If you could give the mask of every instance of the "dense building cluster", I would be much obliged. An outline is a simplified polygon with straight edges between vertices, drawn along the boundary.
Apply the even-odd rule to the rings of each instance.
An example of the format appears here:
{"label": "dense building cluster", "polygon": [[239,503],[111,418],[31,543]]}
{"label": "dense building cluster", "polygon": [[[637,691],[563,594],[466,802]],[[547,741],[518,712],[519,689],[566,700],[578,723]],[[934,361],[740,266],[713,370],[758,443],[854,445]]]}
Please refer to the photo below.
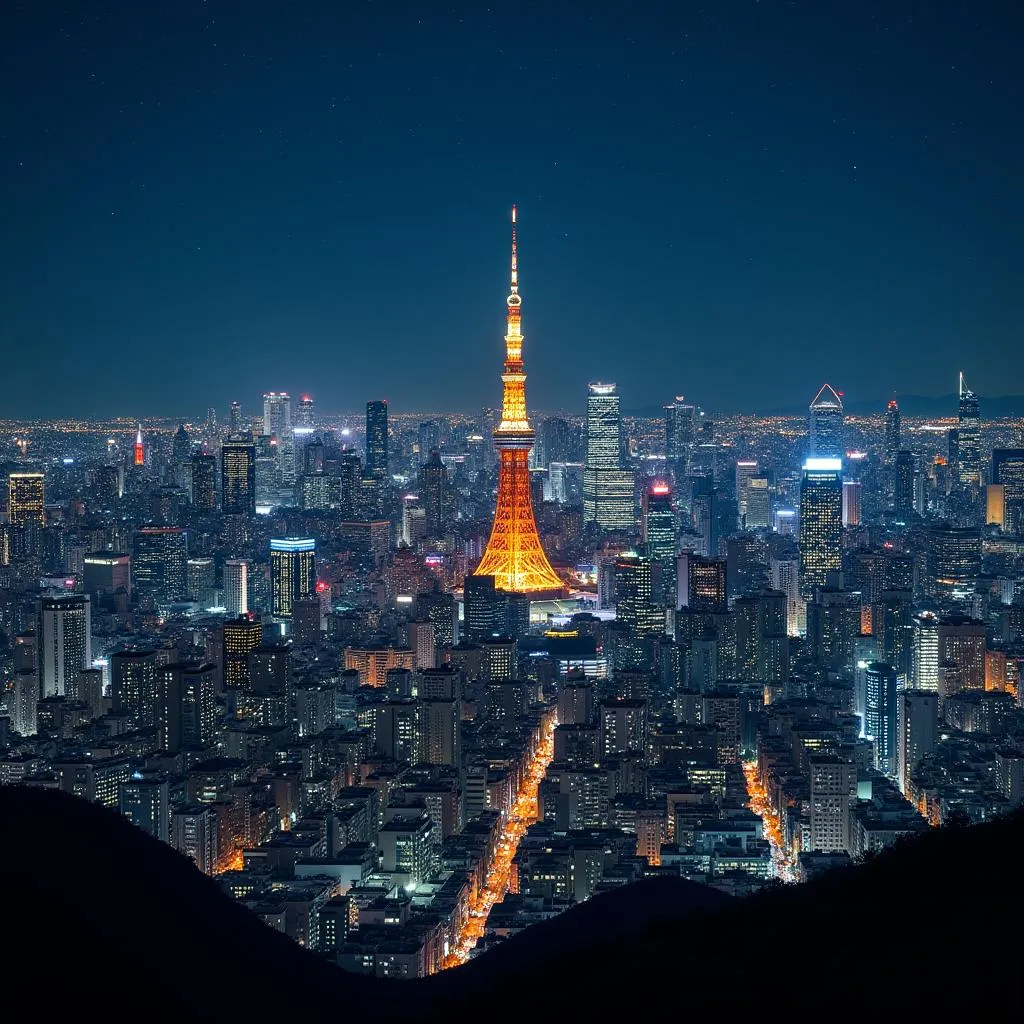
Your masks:
{"label": "dense building cluster", "polygon": [[847,417],[840,392],[823,386],[803,418],[711,417],[680,395],[651,414],[624,415],[614,383],[589,384],[585,416],[548,415],[535,433],[527,417],[514,240],[502,408],[475,416],[394,416],[385,401],[369,401],[364,417],[320,417],[310,396],[266,393],[261,415],[247,417],[235,402],[224,425],[211,409],[203,423],[5,424],[6,494],[0,533],[1,783],[57,788],[110,807],[186,856],[268,924],[355,973],[427,976],[603,890],[654,874],[681,876],[736,894],[807,878],[937,824],[986,820],[1024,802],[1024,457],[1018,422],[981,422],[978,399],[960,378],[959,410],[951,423],[902,419],[895,400],[878,417]]}

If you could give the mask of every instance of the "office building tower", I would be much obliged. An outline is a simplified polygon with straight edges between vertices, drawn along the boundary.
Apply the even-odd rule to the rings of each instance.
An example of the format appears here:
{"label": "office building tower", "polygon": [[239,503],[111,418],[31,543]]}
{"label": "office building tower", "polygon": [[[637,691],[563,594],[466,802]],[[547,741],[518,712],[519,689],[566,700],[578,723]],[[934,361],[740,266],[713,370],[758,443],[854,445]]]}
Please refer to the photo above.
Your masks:
{"label": "office building tower", "polygon": [[616,650],[616,669],[641,669],[650,662],[643,638],[663,634],[665,630],[665,619],[664,608],[655,603],[652,587],[652,566],[650,558],[628,551],[615,560],[616,623],[624,628]]}
{"label": "office building tower", "polygon": [[621,467],[622,447],[620,404],[615,384],[591,383],[588,387],[586,438],[583,497],[583,515],[585,523],[593,523],[604,529],[630,531],[635,530],[634,473]]}
{"label": "office building tower", "polygon": [[291,414],[291,402],[289,393],[268,392],[263,395],[263,434],[279,440],[292,429]]}
{"label": "office building tower", "polygon": [[204,452],[191,456],[190,465],[190,489],[192,506],[199,512],[215,512],[217,507],[216,468],[216,457]]}
{"label": "office building tower", "polygon": [[186,662],[162,666],[158,673],[157,684],[157,715],[158,743],[161,749],[174,753],[184,749],[194,751],[206,749],[214,739],[217,715],[215,692],[215,667],[211,664]]}
{"label": "office building tower", "polygon": [[181,527],[154,527],[141,528],[135,533],[132,560],[133,590],[138,596],[164,603],[183,599],[187,590],[186,563],[188,555],[187,548],[187,532]]}
{"label": "office building tower", "polygon": [[642,536],[645,552],[651,561],[654,571],[654,598],[656,603],[665,607],[675,607],[676,580],[677,538],[675,511],[673,507],[671,487],[660,481],[651,484],[644,492],[641,518]]}
{"label": "office building tower", "polygon": [[179,423],[179,426],[172,440],[170,463],[168,469],[168,482],[174,486],[184,491],[188,491],[191,482],[190,477],[191,439],[183,423]]}
{"label": "office building tower", "polygon": [[14,472],[9,475],[8,484],[8,515],[10,523],[15,526],[25,526],[33,524],[41,527],[45,525],[45,497],[44,474],[36,472]]}
{"label": "office building tower", "polygon": [[433,419],[420,424],[418,429],[417,442],[420,460],[425,461],[431,451],[439,450],[441,436],[439,423]]}
{"label": "office building tower", "polygon": [[389,472],[388,407],[386,399],[366,402],[366,446],[365,469],[367,475],[377,479],[386,479]]}
{"label": "office building tower", "polygon": [[938,667],[940,708],[947,696],[966,691],[984,691],[986,684],[986,628],[984,622],[963,616],[942,617],[938,624],[939,663]]}
{"label": "office building tower", "polygon": [[419,497],[424,510],[424,525],[428,537],[442,537],[447,529],[451,512],[452,498],[447,468],[442,462],[436,449],[430,453],[426,463],[419,469],[418,482]]}
{"label": "office building tower", "polygon": [[222,660],[224,683],[225,688],[229,690],[242,689],[251,689],[251,672],[250,655],[261,646],[263,641],[263,631],[261,623],[243,614],[225,622],[222,627]]}
{"label": "office building tower", "polygon": [[917,471],[917,458],[913,452],[902,450],[896,454],[894,464],[893,507],[897,516],[905,518],[911,516],[915,511],[915,486]]}
{"label": "office building tower", "polygon": [[677,560],[679,606],[702,612],[725,612],[727,608],[727,561],[723,558],[709,558],[684,551]]}
{"label": "office building tower", "polygon": [[845,480],[842,486],[842,526],[847,527],[859,526],[861,522],[861,498],[862,486],[860,481]]}
{"label": "office building tower", "polygon": [[923,611],[913,615],[913,671],[912,676],[914,689],[936,692],[939,684],[939,637],[938,633],[939,617],[929,611]]}
{"label": "office building tower", "polygon": [[315,430],[314,401],[311,395],[303,393],[297,405],[295,420],[295,427],[307,431]]}
{"label": "office building tower", "polygon": [[930,525],[927,538],[925,591],[927,596],[940,601],[964,602],[972,598],[981,570],[982,545],[980,531],[977,527],[957,527],[945,522]]}
{"label": "office building tower", "polygon": [[270,540],[272,614],[278,618],[291,617],[293,602],[314,597],[316,584],[316,541],[311,538],[280,538]]}
{"label": "office building tower", "polygon": [[223,570],[223,602],[227,616],[231,618],[248,615],[249,609],[249,582],[250,562],[245,559],[230,559],[225,562]]}
{"label": "office building tower", "polygon": [[117,714],[127,715],[136,729],[153,728],[157,723],[157,677],[159,669],[156,651],[151,650],[115,652],[110,659],[112,711]]}
{"label": "office building tower", "polygon": [[240,430],[241,420],[241,411],[240,404],[236,401],[232,401],[230,406],[229,421],[229,433],[234,434]]}
{"label": "office building tower", "polygon": [[885,466],[892,466],[900,449],[901,433],[900,411],[896,400],[892,398],[887,405],[885,427]]}
{"label": "office building tower", "polygon": [[138,771],[133,773],[129,781],[120,783],[118,789],[118,806],[120,813],[134,825],[165,844],[169,841],[170,813],[169,782],[163,778]]}
{"label": "office building tower", "polygon": [[454,646],[457,636],[457,604],[453,595],[442,591],[438,588],[430,592],[418,594],[415,603],[415,613],[417,618],[430,622],[433,628],[435,649]]}
{"label": "office building tower", "polygon": [[62,595],[39,598],[36,629],[37,645],[37,668],[40,694],[42,698],[62,697],[73,691],[79,671],[92,667],[91,609],[90,598],[86,595]]}
{"label": "office building tower", "polygon": [[1006,529],[1006,487],[1001,484],[989,484],[986,488],[986,513],[985,522],[986,526],[996,526],[1002,529]]}
{"label": "office building tower", "polygon": [[673,401],[664,407],[665,417],[666,455],[667,462],[678,484],[687,474],[689,459],[696,440],[696,407],[685,402],[683,396],[676,396]]}
{"label": "office building tower", "polygon": [[215,568],[213,559],[208,557],[189,558],[186,563],[186,596],[188,600],[197,602],[203,608],[212,608],[215,604]]}
{"label": "office building tower", "polygon": [[757,460],[737,460],[735,468],[735,490],[738,509],[738,525],[740,529],[746,529],[746,519],[749,481],[753,477],[759,476]]}
{"label": "office building tower", "polygon": [[133,458],[134,466],[141,467],[145,465],[145,460],[146,450],[141,427],[139,423],[134,445]]}
{"label": "office building tower", "polygon": [[38,730],[38,705],[40,697],[40,682],[36,669],[26,668],[14,672],[12,688],[8,693],[8,704],[12,730],[24,737],[34,736]]}
{"label": "office building tower", "polygon": [[770,560],[769,570],[770,586],[774,591],[783,592],[786,600],[786,631],[789,636],[797,635],[800,631],[801,609],[802,605],[799,586],[799,563],[796,559],[774,558]]}
{"label": "office building tower", "polygon": [[499,456],[499,480],[494,522],[484,555],[474,571],[474,576],[492,576],[497,590],[521,593],[563,592],[563,583],[552,568],[542,547],[535,522],[530,481],[529,456],[534,443],[534,432],[529,423],[526,403],[521,322],[521,299],[518,290],[516,211],[513,206],[511,289],[506,301],[507,311],[506,356],[502,374],[503,388],[502,417],[493,434]]}
{"label": "office building tower", "polygon": [[850,820],[857,787],[857,770],[855,765],[830,755],[817,755],[809,757],[810,771],[810,825],[809,850],[824,852],[849,852]]}
{"label": "office building tower", "polygon": [[748,530],[768,530],[771,526],[771,498],[768,476],[751,476],[746,483],[746,506],[743,515],[743,527]]}
{"label": "office building tower", "polygon": [[233,433],[224,442],[221,449],[222,498],[222,510],[225,515],[252,516],[256,513],[256,449],[252,435],[248,433]]}
{"label": "office building tower", "polygon": [[809,407],[809,443],[807,455],[809,459],[841,459],[845,458],[844,413],[841,397],[830,385],[824,384]]}
{"label": "office building tower", "polygon": [[897,729],[897,673],[891,665],[877,661],[869,661],[865,668],[865,693],[866,699],[864,733],[867,739],[873,740],[875,767],[884,774],[895,777],[896,771]]}
{"label": "office building tower", "polygon": [[1001,525],[1006,532],[1016,535],[1024,535],[1024,448],[1003,449],[994,449],[992,456],[992,484],[1002,488],[1003,508],[1003,521]]}
{"label": "office building tower", "polygon": [[842,516],[842,460],[831,457],[815,457],[805,460],[802,474],[799,525],[800,584],[802,596],[806,599],[812,596],[816,587],[824,586],[828,573],[839,570],[841,566]]}
{"label": "office building tower", "polygon": [[492,576],[475,575],[467,576],[464,582],[463,601],[463,627],[462,632],[465,640],[471,643],[481,643],[491,637],[505,632],[505,617],[506,607],[505,594],[496,588],[496,579]]}
{"label": "office building tower", "polygon": [[962,371],[959,375],[959,400],[955,469],[957,481],[963,486],[981,487],[981,449],[979,404],[977,396],[966,385]]}
{"label": "office building tower", "polygon": [[174,809],[171,816],[171,846],[194,861],[199,870],[206,874],[213,874],[217,866],[219,853],[218,836],[218,819],[214,806],[198,804],[183,805]]}
{"label": "office building tower", "polygon": [[897,754],[897,778],[901,791],[906,795],[910,788],[910,778],[924,758],[935,749],[938,739],[938,694],[932,690],[906,689],[899,692],[898,697],[899,710],[897,715],[899,734]]}
{"label": "office building tower", "polygon": [[551,462],[564,464],[572,461],[573,449],[572,436],[569,425],[565,420],[559,417],[549,417],[542,422],[539,448],[540,452],[539,464],[550,471]]}
{"label": "office building tower", "polygon": [[104,551],[83,555],[83,591],[93,597],[112,594],[122,591],[127,595],[131,596],[131,560],[129,555],[121,553]]}

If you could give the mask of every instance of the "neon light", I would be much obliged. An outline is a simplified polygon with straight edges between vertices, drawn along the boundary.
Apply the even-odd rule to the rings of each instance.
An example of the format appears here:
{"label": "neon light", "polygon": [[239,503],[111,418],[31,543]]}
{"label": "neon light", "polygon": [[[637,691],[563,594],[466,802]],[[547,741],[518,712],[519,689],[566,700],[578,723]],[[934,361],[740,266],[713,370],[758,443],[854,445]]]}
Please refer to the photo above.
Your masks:
{"label": "neon light", "polygon": [[842,471],[842,460],[838,458],[815,457],[806,459],[803,466],[804,471]]}

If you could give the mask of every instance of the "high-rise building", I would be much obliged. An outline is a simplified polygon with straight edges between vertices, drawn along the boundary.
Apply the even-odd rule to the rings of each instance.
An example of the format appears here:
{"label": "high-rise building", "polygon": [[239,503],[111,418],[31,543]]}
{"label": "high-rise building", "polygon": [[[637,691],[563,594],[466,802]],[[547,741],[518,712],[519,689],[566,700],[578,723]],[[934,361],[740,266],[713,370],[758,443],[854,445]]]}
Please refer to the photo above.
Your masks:
{"label": "high-rise building", "polygon": [[315,430],[314,401],[311,395],[307,394],[303,394],[300,398],[296,410],[295,427],[308,431]]}
{"label": "high-rise building", "polygon": [[37,659],[39,691],[43,698],[58,696],[62,697],[73,691],[79,672],[92,667],[91,608],[90,598],[86,595],[62,595],[39,598],[36,634],[38,641]]}
{"label": "high-rise building", "polygon": [[229,433],[234,434],[240,430],[241,420],[241,409],[240,404],[236,401],[232,401],[230,406],[229,421]]}
{"label": "high-rise building", "polygon": [[366,402],[366,449],[365,468],[367,475],[380,479],[386,478],[389,470],[388,407],[386,399]]}
{"label": "high-rise building", "polygon": [[967,386],[962,371],[959,376],[959,400],[955,471],[961,486],[979,487],[981,483],[981,449],[979,404],[977,396]]}
{"label": "high-rise building", "polygon": [[275,617],[286,618],[291,616],[293,602],[314,597],[316,583],[315,538],[280,538],[270,540],[272,603],[272,613]]}
{"label": "high-rise building", "polygon": [[186,563],[188,555],[187,548],[187,531],[179,527],[153,527],[144,527],[136,532],[132,557],[133,591],[138,595],[159,602],[166,602],[183,599],[187,591]]}
{"label": "high-rise building", "polygon": [[751,478],[758,476],[758,464],[757,460],[746,459],[748,460],[737,460],[735,468],[735,490],[738,509],[738,525],[740,529],[746,528],[746,520],[749,482]]}
{"label": "high-rise building", "polygon": [[91,596],[96,597],[107,594],[113,594],[122,589],[129,597],[131,593],[131,560],[129,555],[123,553],[102,551],[83,555],[83,590]]}
{"label": "high-rise building", "polygon": [[886,412],[885,433],[885,463],[888,467],[894,464],[897,452],[900,452],[901,428],[900,411],[895,398],[889,401]]}
{"label": "high-rise building", "polygon": [[529,455],[534,443],[534,432],[529,423],[526,404],[521,325],[521,299],[518,289],[516,210],[513,206],[511,289],[506,301],[507,311],[506,355],[502,377],[503,387],[502,418],[493,435],[499,455],[499,484],[493,527],[484,555],[473,574],[479,576],[494,576],[496,589],[520,593],[562,592],[562,582],[552,568],[542,547],[535,522],[530,482]]}
{"label": "high-rise building", "polygon": [[842,460],[834,457],[816,457],[805,460],[802,473],[799,526],[800,580],[801,593],[805,599],[813,595],[815,587],[824,586],[829,572],[840,570],[841,564],[842,518]]}
{"label": "high-rise building", "polygon": [[895,454],[894,467],[893,500],[894,510],[898,516],[907,517],[912,515],[915,510],[915,485],[917,470],[917,459],[915,454],[910,451],[902,450]]}
{"label": "high-rise building", "polygon": [[844,480],[842,487],[842,526],[847,527],[859,526],[861,522],[861,501],[862,485],[860,481]]}
{"label": "high-rise building", "polygon": [[572,436],[569,425],[566,420],[559,417],[549,417],[541,424],[540,453],[540,465],[550,470],[550,464],[554,462],[563,464],[572,461],[573,449]]}
{"label": "high-rise building", "polygon": [[752,476],[747,480],[746,501],[746,507],[744,519],[744,527],[748,530],[768,530],[771,526],[771,494],[769,486],[769,480],[767,476]]}
{"label": "high-rise building", "polygon": [[799,584],[799,563],[797,559],[772,558],[769,565],[770,584],[773,590],[784,593],[786,598],[786,631],[791,637],[799,632],[801,603]]}
{"label": "high-rise building", "polygon": [[217,712],[215,696],[215,669],[213,665],[194,662],[183,662],[164,666],[159,670],[157,680],[157,713],[158,743],[162,749],[175,753],[183,749],[200,750],[207,748],[214,738]]}
{"label": "high-rise building", "polygon": [[673,401],[665,406],[666,458],[678,484],[687,473],[689,458],[696,440],[696,409],[694,405],[685,402],[683,396],[676,396]]}
{"label": "high-rise building", "polygon": [[593,523],[605,529],[631,531],[635,529],[634,476],[632,471],[621,468],[622,443],[620,403],[615,384],[595,382],[588,385],[585,464],[584,471],[583,514],[585,523]]}
{"label": "high-rise building", "polygon": [[133,458],[134,466],[141,467],[145,465],[145,460],[146,450],[141,427],[139,423],[134,445]]}
{"label": "high-rise building", "polygon": [[986,628],[984,622],[967,617],[958,615],[941,618],[938,624],[939,663],[938,667],[940,708],[946,697],[963,691],[984,691],[986,683]]}
{"label": "high-rise building", "polygon": [[506,602],[504,593],[496,589],[496,579],[492,576],[474,575],[466,577],[464,584],[463,599],[463,630],[464,638],[471,643],[481,643],[493,636],[505,633],[505,622]]}
{"label": "high-rise building", "polygon": [[809,408],[809,436],[808,459],[842,459],[845,455],[844,420],[844,410],[840,394],[829,385],[825,383],[816,395]]}
{"label": "high-rise building", "polygon": [[977,527],[963,527],[953,526],[946,521],[930,525],[928,530],[925,590],[927,596],[940,600],[962,602],[970,599],[974,592],[981,569],[982,545],[980,531]]}
{"label": "high-rise building", "polygon": [[127,715],[136,729],[156,727],[157,721],[157,675],[159,669],[156,652],[152,650],[116,651],[110,659],[112,709],[115,713]]}
{"label": "high-rise building", "polygon": [[170,808],[169,783],[166,779],[135,771],[129,781],[120,783],[118,788],[119,812],[136,826],[162,842],[169,842]]}
{"label": "high-rise building", "polygon": [[661,634],[665,632],[665,616],[663,607],[656,604],[652,590],[652,567],[651,560],[634,552],[627,552],[616,558],[615,566],[616,623],[623,627],[622,637],[617,646],[615,667],[621,669],[644,668],[649,662],[644,644],[644,638]]}
{"label": "high-rise building", "polygon": [[34,524],[41,526],[45,525],[45,501],[44,474],[37,472],[16,472],[9,475],[8,486],[8,511],[10,523],[15,526]]}
{"label": "high-rise building", "polygon": [[294,433],[291,412],[291,399],[288,393],[269,392],[264,394],[263,435],[270,440],[274,457],[277,484],[284,489],[295,483],[295,454]]}
{"label": "high-rise building", "polygon": [[223,602],[227,616],[233,618],[247,615],[249,610],[249,576],[250,562],[245,559],[230,559],[225,562],[223,570]]}
{"label": "high-rise building", "polygon": [[429,457],[418,473],[418,493],[424,509],[426,534],[430,537],[442,537],[447,529],[451,508],[451,496],[447,468],[442,462],[436,449],[429,453]]}
{"label": "high-rise building", "polygon": [[222,510],[225,515],[251,516],[255,514],[256,504],[256,450],[252,435],[248,433],[233,433],[224,441],[221,450],[222,495]]}
{"label": "high-rise building", "polygon": [[244,615],[225,621],[222,627],[222,659],[225,689],[251,689],[251,675],[250,656],[252,652],[261,647],[263,640],[263,631],[261,623]]}
{"label": "high-rise building", "polygon": [[216,512],[217,504],[216,473],[216,457],[210,454],[203,452],[191,456],[191,499],[193,507],[198,511],[205,512]]}
{"label": "high-rise building", "polygon": [[215,602],[215,568],[213,559],[209,557],[196,557],[187,559],[186,566],[186,597],[191,601],[195,601],[203,608],[213,607]]}
{"label": "high-rise building", "polygon": [[987,526],[997,526],[1001,529],[1006,529],[1007,522],[1006,515],[1006,489],[1003,484],[987,484],[985,501],[986,511],[985,522]]}
{"label": "high-rise building", "polygon": [[923,611],[913,615],[913,687],[918,690],[937,691],[939,683],[939,640],[938,631],[939,619],[933,612]]}
{"label": "high-rise building", "polygon": [[665,607],[675,606],[676,581],[677,535],[671,488],[665,482],[655,481],[645,491],[643,497],[641,522],[643,542],[655,572],[655,602]]}
{"label": "high-rise building", "polygon": [[809,850],[824,852],[848,852],[852,807],[857,788],[857,769],[855,765],[830,755],[817,755],[809,757],[810,769],[810,825]]}
{"label": "high-rise building", "polygon": [[875,767],[886,775],[895,776],[896,770],[897,736],[897,671],[889,664],[877,661],[869,661],[865,667],[865,691],[866,699],[864,729],[865,736],[874,742]]}
{"label": "high-rise building", "polygon": [[992,450],[992,484],[1003,487],[1003,528],[1006,532],[1018,535],[1024,534],[1024,448],[1002,449]]}
{"label": "high-rise building", "polygon": [[897,755],[898,781],[902,792],[907,795],[911,776],[925,756],[934,750],[938,739],[938,694],[931,690],[906,689],[899,692],[898,722],[899,734]]}
{"label": "high-rise building", "polygon": [[684,551],[678,558],[678,591],[679,607],[703,612],[723,612],[727,610],[727,561],[723,558],[709,558]]}

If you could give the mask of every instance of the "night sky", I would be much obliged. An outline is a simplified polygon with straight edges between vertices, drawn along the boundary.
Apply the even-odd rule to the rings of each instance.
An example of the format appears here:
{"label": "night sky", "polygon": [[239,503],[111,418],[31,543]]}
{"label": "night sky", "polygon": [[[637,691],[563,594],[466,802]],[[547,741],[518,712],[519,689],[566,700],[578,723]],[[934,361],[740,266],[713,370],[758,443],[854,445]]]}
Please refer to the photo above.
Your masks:
{"label": "night sky", "polygon": [[587,379],[618,381],[626,409],[662,404],[678,393],[720,412],[807,403],[826,378],[856,400],[953,391],[960,367],[981,396],[1024,392],[1022,249],[1024,245],[1023,18],[1019,3],[795,0],[688,3],[531,3],[277,2],[65,3],[8,1],[0,22],[0,81],[5,101],[0,127],[0,329],[5,387],[0,416],[195,415],[237,399],[252,413],[263,390],[311,391],[323,411],[357,410],[370,398],[387,397],[395,411],[468,410],[499,402],[510,205],[519,203],[525,352],[530,408],[581,410]]}

